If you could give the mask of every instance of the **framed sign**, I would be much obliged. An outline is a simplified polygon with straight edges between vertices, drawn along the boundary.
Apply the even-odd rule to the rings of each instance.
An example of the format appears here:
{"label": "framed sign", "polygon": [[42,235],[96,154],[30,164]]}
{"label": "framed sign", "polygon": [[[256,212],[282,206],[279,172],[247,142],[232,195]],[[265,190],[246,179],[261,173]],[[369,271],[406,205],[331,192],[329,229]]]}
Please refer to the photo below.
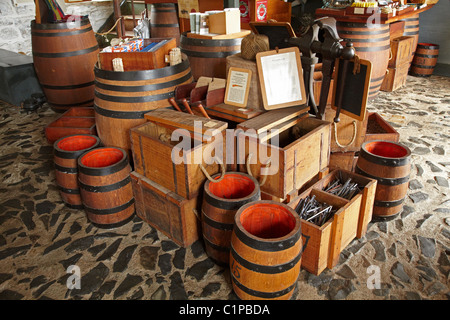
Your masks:
{"label": "framed sign", "polygon": [[261,52],[256,55],[256,61],[264,108],[268,110],[301,105],[307,102],[305,91],[302,68],[299,49],[295,47],[276,50]]}
{"label": "framed sign", "polygon": [[227,104],[240,107],[246,107],[249,93],[250,82],[251,82],[252,71],[248,69],[244,69],[240,68],[230,67],[228,73],[227,82],[224,101]]}

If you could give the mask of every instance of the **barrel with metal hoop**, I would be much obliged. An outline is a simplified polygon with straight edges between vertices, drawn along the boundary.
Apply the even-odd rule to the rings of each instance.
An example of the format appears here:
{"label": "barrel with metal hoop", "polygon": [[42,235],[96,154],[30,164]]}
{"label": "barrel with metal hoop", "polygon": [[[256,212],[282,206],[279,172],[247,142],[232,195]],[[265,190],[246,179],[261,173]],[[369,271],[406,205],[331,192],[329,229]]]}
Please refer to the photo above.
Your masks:
{"label": "barrel with metal hoop", "polygon": [[195,81],[201,76],[221,78],[226,78],[226,57],[239,53],[241,50],[241,43],[243,38],[229,39],[203,39],[191,38],[186,35],[186,33],[182,33],[180,40],[180,50],[188,56]]}
{"label": "barrel with metal hoop", "polygon": [[159,108],[167,108],[172,107],[168,99],[174,96],[174,91],[177,86],[193,82],[189,61],[184,54],[182,63],[172,66],[157,69],[149,70],[118,72],[105,70],[95,67],[95,105],[94,103],[97,132],[105,146],[114,146],[130,151],[130,129],[145,123],[144,114]]}
{"label": "barrel with metal hoop", "polygon": [[178,47],[180,43],[180,29],[178,21],[177,11],[176,7],[174,3],[155,3],[151,5],[150,20],[150,32],[152,38],[175,38]]}
{"label": "barrel with metal hoop", "polygon": [[373,212],[373,217],[378,218],[394,218],[402,211],[409,184],[409,178],[411,167],[410,160],[411,152],[409,148],[398,143],[377,140],[365,142],[362,146],[360,152],[354,172],[377,180],[377,184]]}
{"label": "barrel with metal hoop", "polygon": [[411,62],[414,57],[416,49],[418,44],[419,34],[419,13],[408,18],[402,20],[400,20],[405,22],[405,26],[403,36],[411,36],[414,38],[412,48],[412,52],[409,60],[410,64]]}
{"label": "barrel with metal hoop", "polygon": [[337,30],[339,35],[344,41],[343,45],[348,42],[352,42],[357,55],[362,59],[369,60],[372,64],[372,71],[368,98],[369,100],[373,99],[377,96],[386,73],[390,55],[390,33],[389,24],[384,25],[380,24],[343,22],[339,21],[336,24]]}
{"label": "barrel with metal hoop", "polygon": [[207,254],[216,262],[224,264],[229,264],[229,257],[231,237],[234,223],[234,217],[238,209],[249,202],[260,200],[260,190],[259,185],[256,179],[244,173],[238,172],[228,172],[224,174],[216,174],[204,183],[204,188],[202,210],[202,230]]}
{"label": "barrel with metal hoop", "polygon": [[32,53],[35,70],[42,88],[52,109],[58,112],[63,112],[73,107],[89,107],[93,105],[94,95],[94,74],[93,70],[99,50],[89,19],[86,17],[72,22],[48,24],[37,24],[34,19],[31,24]]}
{"label": "barrel with metal hoop", "polygon": [[427,77],[432,75],[438,59],[439,53],[439,45],[435,44],[427,43],[419,43],[418,45],[411,65],[410,72],[411,75],[416,76]]}
{"label": "barrel with metal hoop", "polygon": [[262,299],[279,300],[291,299],[299,276],[303,249],[300,218],[293,209],[284,204],[273,201],[261,200],[249,203],[243,206],[237,211],[231,240],[230,267],[233,289],[239,298],[246,300],[258,300]]}

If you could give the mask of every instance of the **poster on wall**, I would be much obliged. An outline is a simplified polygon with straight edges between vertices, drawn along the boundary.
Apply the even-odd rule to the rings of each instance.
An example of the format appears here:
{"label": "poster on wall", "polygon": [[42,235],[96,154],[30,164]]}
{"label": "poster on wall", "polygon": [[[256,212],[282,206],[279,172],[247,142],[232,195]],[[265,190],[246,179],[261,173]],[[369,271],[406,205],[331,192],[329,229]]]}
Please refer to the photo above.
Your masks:
{"label": "poster on wall", "polygon": [[268,0],[259,0],[255,2],[256,12],[256,21],[259,22],[265,22],[267,19],[267,8]]}
{"label": "poster on wall", "polygon": [[248,23],[251,21],[250,14],[250,0],[240,0],[239,3],[239,7],[241,18],[241,23]]}

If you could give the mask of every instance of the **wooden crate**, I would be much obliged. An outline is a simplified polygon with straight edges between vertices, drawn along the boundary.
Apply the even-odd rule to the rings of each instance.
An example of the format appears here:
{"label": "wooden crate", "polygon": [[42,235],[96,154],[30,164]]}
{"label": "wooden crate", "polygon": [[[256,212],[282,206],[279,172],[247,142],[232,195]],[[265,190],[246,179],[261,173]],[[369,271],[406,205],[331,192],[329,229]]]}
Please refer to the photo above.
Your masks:
{"label": "wooden crate", "polygon": [[410,66],[409,62],[406,62],[401,65],[397,66],[396,68],[388,67],[388,70],[384,78],[380,89],[381,91],[392,92],[405,85],[408,73],[409,67]]}
{"label": "wooden crate", "polygon": [[[278,198],[285,199],[289,193],[299,189],[322,169],[328,166],[329,158],[330,130],[330,123],[303,114],[303,109],[295,107],[270,111],[238,125],[237,129],[245,131],[238,136],[237,156],[240,171],[249,173],[259,180],[261,184],[261,191]],[[271,175],[261,176],[261,167],[271,167]],[[277,129],[279,134],[270,134],[264,135],[264,130]],[[268,158],[272,161],[270,165],[266,165]],[[275,143],[277,139],[279,143]]]}
{"label": "wooden crate", "polygon": [[[170,110],[165,110],[162,119],[159,111],[155,109],[155,115],[152,116],[152,121],[164,121],[164,123],[147,122],[130,130],[132,155],[134,160],[134,170],[138,173],[153,181],[157,181],[160,185],[181,196],[187,199],[191,199],[199,194],[203,185],[207,178],[203,173],[201,169],[201,164],[211,176],[217,173],[221,172],[221,166],[215,162],[212,164],[206,164],[203,154],[211,154],[210,149],[215,141],[209,142],[203,141],[201,133],[199,139],[189,135],[194,131],[184,130],[179,130],[178,133],[185,133],[187,136],[180,136],[177,141],[172,141],[171,137],[178,122],[179,129],[183,129],[188,120],[201,119],[198,121],[205,121],[205,119],[214,124],[219,124],[221,129],[223,122],[208,119]],[[172,161],[172,153],[174,148],[184,146],[186,141],[189,148],[185,150],[183,157],[178,164]],[[223,158],[220,160],[225,159],[226,153],[225,147],[223,149]],[[208,126],[205,126],[205,133],[207,133]],[[222,135],[222,130],[217,131]],[[179,122],[176,117],[180,117]],[[223,144],[219,146],[223,148]]]}
{"label": "wooden crate", "polygon": [[408,36],[402,36],[391,40],[390,44],[392,55],[388,65],[389,67],[394,68],[398,67],[407,62],[409,62],[410,57],[413,53],[413,49],[414,37]]}
{"label": "wooden crate", "polygon": [[[354,182],[356,182],[362,189],[359,194],[361,195],[361,199],[355,196],[348,201],[352,202],[360,202],[360,208],[358,222],[358,226],[356,232],[356,237],[360,238],[364,236],[367,230],[368,223],[371,222],[376,188],[377,184],[377,180],[368,178],[364,176],[355,173],[349,170],[341,169],[337,169],[332,171],[315,184],[314,184],[313,188],[319,189],[321,190],[329,185],[336,177],[340,176],[344,181],[349,178]],[[353,239],[346,239],[350,241]],[[344,242],[345,245],[349,244]]]}
{"label": "wooden crate", "polygon": [[112,60],[116,58],[121,58],[122,60],[124,71],[131,71],[148,70],[162,68],[168,65],[165,61],[165,55],[169,54],[170,50],[176,48],[176,38],[152,38],[150,39],[144,39],[144,48],[152,43],[157,42],[161,43],[155,51],[147,52],[99,52],[99,65],[102,70],[114,71]]}
{"label": "wooden crate", "polygon": [[[336,125],[336,129],[337,135],[335,134],[334,123],[334,119],[336,115],[336,110],[332,109],[330,104],[326,106],[325,113],[325,120],[331,122],[331,131],[330,152],[342,152],[359,151],[365,138],[367,126],[368,116],[367,110],[365,115],[364,120],[360,121],[346,115],[341,112],[339,116],[340,120]],[[356,135],[354,142],[350,144],[354,135]],[[356,122],[356,133],[354,127],[353,122]]]}
{"label": "wooden crate", "polygon": [[369,114],[366,134],[364,142],[368,141],[379,140],[395,142],[399,142],[399,133],[385,120],[384,120],[382,116],[375,112]]}
{"label": "wooden crate", "polygon": [[163,187],[155,182],[133,171],[130,175],[132,179],[132,184],[135,201],[136,214],[147,223],[161,232],[178,244],[183,247],[187,247],[200,238],[201,232],[201,227],[197,216],[199,208],[201,205],[200,197],[194,197],[188,200]]}
{"label": "wooden crate", "polygon": [[333,217],[320,227],[310,222],[301,219],[301,227],[304,246],[304,250],[302,256],[302,267],[311,273],[318,275],[326,268],[332,269],[338,263],[340,253],[356,235],[361,201],[361,194],[356,195],[353,202],[347,200],[330,194],[313,187],[311,187],[294,199],[288,204],[291,208],[295,209],[300,200],[309,196],[315,196],[317,201],[331,205],[337,210]]}
{"label": "wooden crate", "polygon": [[54,121],[49,124],[45,129],[45,135],[49,143],[53,143],[57,140],[63,137],[75,134],[86,134],[97,135],[95,117],[90,117],[67,116],[63,115]]}
{"label": "wooden crate", "polygon": [[358,158],[357,154],[358,153],[354,151],[350,151],[348,152],[333,152],[330,154],[330,158],[329,167],[331,170],[336,169],[342,169],[350,171],[353,171],[355,167]]}

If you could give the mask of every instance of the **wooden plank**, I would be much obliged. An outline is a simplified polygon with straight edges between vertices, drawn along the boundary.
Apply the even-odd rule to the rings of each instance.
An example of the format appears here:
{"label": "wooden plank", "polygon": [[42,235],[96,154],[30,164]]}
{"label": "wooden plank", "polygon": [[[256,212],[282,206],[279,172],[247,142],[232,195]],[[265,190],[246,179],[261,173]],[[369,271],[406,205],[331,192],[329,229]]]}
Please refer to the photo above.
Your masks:
{"label": "wooden plank", "polygon": [[[204,138],[211,138],[217,133],[221,132],[227,128],[228,124],[225,122],[217,120],[209,119],[199,116],[186,113],[181,113],[177,111],[166,109],[157,109],[145,114],[144,118],[151,122],[158,124],[163,124],[173,128],[180,128],[185,129],[192,133],[196,132],[196,130],[204,136]],[[207,130],[213,130],[211,135],[208,134]],[[197,129],[195,126],[197,124],[201,124],[201,131],[199,125]]]}
{"label": "wooden plank", "polygon": [[250,34],[251,32],[250,30],[246,30],[242,29],[241,32],[234,33],[230,34],[211,34],[213,33],[205,34],[200,34],[188,32],[187,35],[188,39],[189,38],[201,39],[216,40],[235,39],[244,37]]}

